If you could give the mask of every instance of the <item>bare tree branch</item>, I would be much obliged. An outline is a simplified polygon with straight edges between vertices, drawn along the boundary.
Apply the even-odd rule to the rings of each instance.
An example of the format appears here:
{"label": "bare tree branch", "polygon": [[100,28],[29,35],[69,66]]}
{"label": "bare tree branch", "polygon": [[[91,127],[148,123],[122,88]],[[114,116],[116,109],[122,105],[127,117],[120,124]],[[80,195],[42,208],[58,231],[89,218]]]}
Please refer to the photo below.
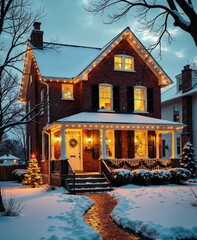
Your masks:
{"label": "bare tree branch", "polygon": [[92,13],[107,16],[107,21],[104,22],[110,24],[125,18],[129,14],[133,14],[141,25],[142,27],[142,31],[146,30],[148,33],[152,33],[157,38],[156,42],[150,45],[149,49],[154,50],[152,49],[159,48],[159,54],[161,57],[162,47],[162,40],[166,41],[167,44],[171,44],[172,40],[172,36],[169,30],[170,28],[169,26],[170,18],[174,19],[174,26],[177,27],[190,34],[196,46],[197,46],[197,14],[193,4],[191,0],[166,0],[162,1],[154,0],[91,0],[86,10]]}

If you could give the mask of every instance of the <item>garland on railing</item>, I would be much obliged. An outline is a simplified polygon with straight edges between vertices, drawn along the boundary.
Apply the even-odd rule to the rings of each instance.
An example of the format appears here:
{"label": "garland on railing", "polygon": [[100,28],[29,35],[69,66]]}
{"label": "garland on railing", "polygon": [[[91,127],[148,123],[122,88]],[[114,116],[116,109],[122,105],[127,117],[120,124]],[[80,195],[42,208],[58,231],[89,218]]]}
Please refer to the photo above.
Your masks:
{"label": "garland on railing", "polygon": [[128,161],[124,160],[123,160],[118,164],[114,164],[112,161],[108,160],[106,162],[108,166],[114,169],[123,168],[125,166],[133,170],[136,169],[141,168],[139,167],[144,167],[151,170],[156,168],[157,167],[164,168],[168,167],[172,167],[172,162],[167,163],[166,165],[162,164],[162,162],[158,160],[154,160],[153,163],[154,164],[147,164],[145,160],[141,159],[143,160],[140,160],[138,164],[130,165]]}

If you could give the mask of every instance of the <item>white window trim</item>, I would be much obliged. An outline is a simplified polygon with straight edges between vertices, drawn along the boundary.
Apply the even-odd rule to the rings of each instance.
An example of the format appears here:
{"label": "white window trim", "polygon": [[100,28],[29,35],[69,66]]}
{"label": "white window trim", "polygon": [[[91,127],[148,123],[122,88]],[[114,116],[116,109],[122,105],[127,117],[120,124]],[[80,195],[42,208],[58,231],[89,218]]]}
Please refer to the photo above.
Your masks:
{"label": "white window trim", "polygon": [[[100,83],[102,84],[99,84],[99,108],[98,112],[114,112],[113,107],[113,85],[104,83]],[[102,87],[103,86],[110,87],[110,94],[111,98],[110,101],[111,105],[110,103],[111,107],[110,105],[111,109],[110,110],[106,109],[101,109],[100,106],[100,87]]]}
{"label": "white window trim", "polygon": [[[134,57],[132,56],[121,54],[117,54],[119,55],[114,55],[114,64],[115,62],[115,57],[121,57],[122,59],[122,69],[116,68],[115,67],[115,63],[114,66],[114,71],[118,71],[131,72],[136,72],[134,69]],[[125,58],[129,58],[133,60],[133,69],[131,70],[125,69]]]}
{"label": "white window trim", "polygon": [[[135,93],[135,88],[140,89],[138,88],[143,89],[145,89],[145,97],[144,95],[145,101],[145,110],[141,111],[139,110],[135,110],[132,112],[137,113],[149,113],[147,110],[147,87],[143,86],[134,86],[134,95]],[[134,110],[135,108],[135,97],[134,99]]]}
{"label": "white window trim", "polygon": [[[61,91],[62,95],[61,100],[67,100],[72,101],[76,99],[73,98],[74,92],[73,85],[71,84],[63,83],[62,86]],[[63,95],[63,85],[72,85],[72,98],[64,98]]]}

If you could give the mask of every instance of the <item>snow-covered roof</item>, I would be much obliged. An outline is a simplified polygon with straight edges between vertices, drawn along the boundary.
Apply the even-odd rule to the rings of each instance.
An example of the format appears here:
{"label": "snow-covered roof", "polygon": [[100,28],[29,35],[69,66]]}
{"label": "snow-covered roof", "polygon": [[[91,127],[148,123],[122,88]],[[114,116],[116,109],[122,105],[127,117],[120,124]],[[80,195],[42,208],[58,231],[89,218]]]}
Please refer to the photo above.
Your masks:
{"label": "snow-covered roof", "polygon": [[178,99],[185,96],[192,95],[197,93],[197,85],[192,88],[191,90],[184,93],[182,93],[182,91],[177,92],[177,88],[176,84],[173,84],[170,88],[168,87],[161,92],[161,102],[163,103],[174,100]]}
{"label": "snow-covered roof", "polygon": [[19,158],[14,156],[10,154],[6,155],[4,155],[0,157],[0,160],[15,160],[13,159],[19,160]]}
{"label": "snow-covered roof", "polygon": [[72,78],[78,76],[97,56],[101,51],[101,49],[88,47],[68,45],[46,44],[45,42],[44,47],[47,46],[44,50],[37,49],[33,49],[34,56],[41,75],[42,77],[51,78]]}
{"label": "snow-covered roof", "polygon": [[183,124],[178,122],[173,122],[171,121],[154,118],[144,116],[140,115],[132,114],[110,113],[86,112],[82,112],[68,117],[57,120],[55,123],[81,123],[102,124],[110,124],[135,125],[149,125],[149,126],[153,125],[174,126],[183,126]]}

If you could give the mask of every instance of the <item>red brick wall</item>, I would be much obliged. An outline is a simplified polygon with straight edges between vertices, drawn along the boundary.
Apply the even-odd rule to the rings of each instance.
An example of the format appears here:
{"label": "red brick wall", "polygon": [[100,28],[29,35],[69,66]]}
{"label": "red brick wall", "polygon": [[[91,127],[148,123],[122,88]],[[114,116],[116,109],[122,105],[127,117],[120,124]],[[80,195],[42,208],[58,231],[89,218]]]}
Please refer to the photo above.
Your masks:
{"label": "red brick wall", "polygon": [[122,137],[121,135],[122,139],[122,158],[128,158],[128,148],[127,135],[127,131],[122,131],[121,133]]}
{"label": "red brick wall", "polygon": [[[83,90],[82,95],[83,93],[82,99],[83,105],[82,109],[86,111],[91,111],[91,85],[93,84],[106,83],[118,86],[120,87],[120,111],[124,112],[124,110],[127,111],[127,86],[133,86],[140,85],[153,88],[154,94],[154,112],[147,115],[151,117],[161,118],[161,105],[160,86],[158,86],[158,81],[156,77],[153,73],[149,68],[145,66],[144,62],[129,44],[126,40],[122,40],[120,44],[113,49],[89,74],[88,78],[88,82],[83,82]],[[124,54],[134,56],[135,72],[128,72],[114,71],[114,54]]]}
{"label": "red brick wall", "polygon": [[[93,131],[89,130],[85,130],[83,131],[82,132],[82,138],[83,144],[82,142],[83,150],[83,171],[88,172],[97,172],[99,171],[100,161],[97,159],[93,159],[92,154],[93,143],[92,145],[93,140],[90,144],[87,141],[87,136],[93,136]],[[87,149],[90,147],[92,149]]]}
{"label": "red brick wall", "polygon": [[[147,67],[135,51],[126,40],[123,40],[89,73],[88,80],[75,84],[74,85],[74,100],[61,100],[61,83],[49,82],[50,102],[50,122],[75,114],[82,111],[91,111],[91,84],[107,83],[121,87],[120,88],[120,111],[124,112],[127,111],[127,86],[133,86],[140,85],[153,88],[154,94],[154,112],[146,115],[157,118],[161,118],[161,110],[160,87],[158,84],[158,80],[151,70]],[[45,110],[44,115],[37,117],[34,122],[27,125],[27,136],[32,136],[33,150],[36,154],[38,160],[41,160],[42,138],[42,129],[47,123],[47,106],[43,109]],[[34,64],[32,64],[31,71],[33,79],[33,83],[28,87],[27,94],[27,102],[29,98],[33,106],[40,102],[40,92],[43,87],[45,90],[45,97],[47,92],[47,88],[38,78]],[[128,72],[114,71],[114,54],[124,54],[134,56],[135,72]],[[91,158],[90,153],[84,151],[84,158],[87,154],[87,159]],[[28,148],[28,141],[27,146]]]}

